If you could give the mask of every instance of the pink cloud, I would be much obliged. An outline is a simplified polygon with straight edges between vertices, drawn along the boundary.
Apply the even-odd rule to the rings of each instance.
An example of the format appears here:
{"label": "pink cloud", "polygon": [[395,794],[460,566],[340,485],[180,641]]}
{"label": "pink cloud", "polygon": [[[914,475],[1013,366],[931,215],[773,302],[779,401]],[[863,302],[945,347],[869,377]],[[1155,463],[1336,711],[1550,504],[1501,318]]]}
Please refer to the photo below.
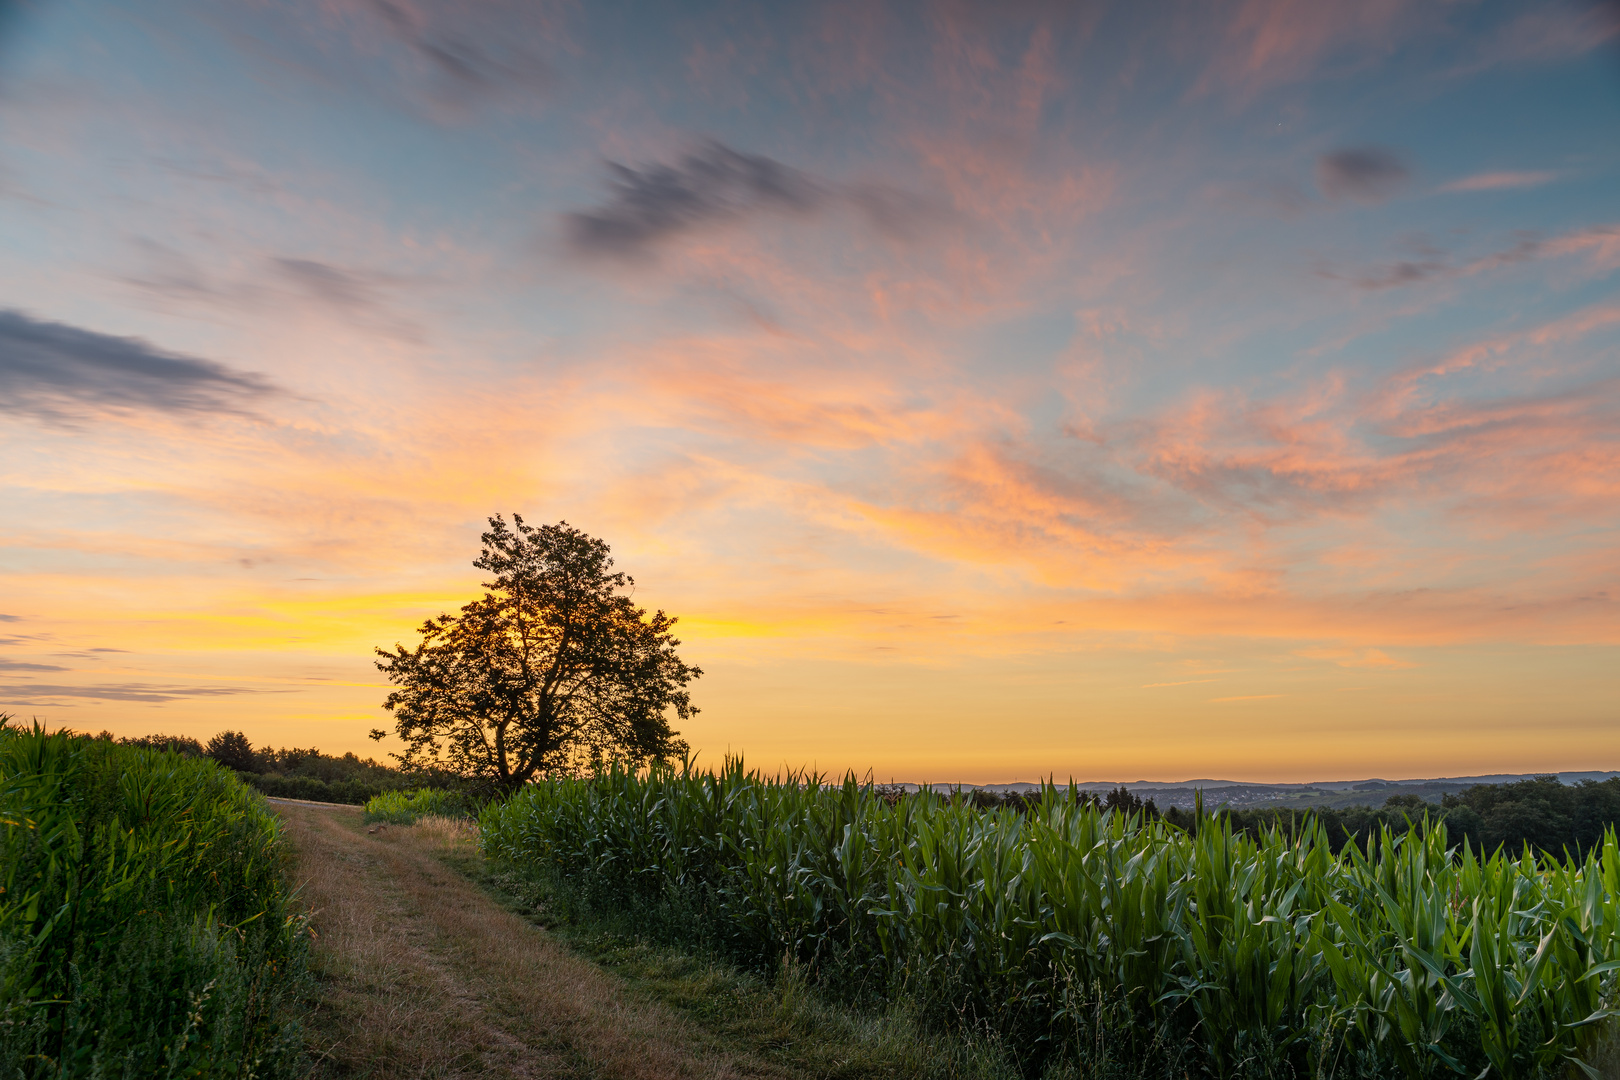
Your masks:
{"label": "pink cloud", "polygon": [[1605,273],[1620,268],[1620,226],[1606,225],[1591,227],[1547,241],[1543,246],[1547,256],[1561,256],[1582,254],[1587,257],[1587,269],[1594,273]]}
{"label": "pink cloud", "polygon": [[1438,190],[1442,192],[1470,192],[1525,188],[1540,186],[1556,180],[1560,174],[1550,171],[1505,171],[1477,174],[1444,184]]}
{"label": "pink cloud", "polygon": [[1602,46],[1620,33],[1620,14],[1611,3],[1594,3],[1586,5],[1546,5],[1528,11],[1500,27],[1496,34],[1481,43],[1470,60],[1457,68],[1452,75],[1470,75],[1495,66],[1550,63],[1580,56]]}
{"label": "pink cloud", "polygon": [[1213,9],[1230,15],[1216,33],[1214,55],[1195,89],[1196,94],[1224,88],[1246,96],[1279,84],[1295,81],[1320,73],[1325,62],[1348,50],[1388,52],[1405,31],[1415,8],[1401,0],[1383,0],[1347,5],[1309,3],[1304,0],[1246,0],[1235,8]]}

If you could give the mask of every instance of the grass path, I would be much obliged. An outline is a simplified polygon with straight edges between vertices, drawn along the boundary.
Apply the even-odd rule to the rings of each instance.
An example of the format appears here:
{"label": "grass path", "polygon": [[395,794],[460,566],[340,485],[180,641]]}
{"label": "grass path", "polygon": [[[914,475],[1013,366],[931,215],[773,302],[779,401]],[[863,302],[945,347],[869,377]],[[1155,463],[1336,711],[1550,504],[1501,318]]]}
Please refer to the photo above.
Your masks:
{"label": "grass path", "polygon": [[500,905],[443,860],[448,847],[466,839],[420,827],[367,832],[358,809],[277,803],[299,857],[297,873],[315,932],[314,963],[320,997],[310,1021],[316,1077],[431,1078],[716,1078],[785,1075],[776,1068],[727,1053],[677,1011],[632,991],[605,971]]}

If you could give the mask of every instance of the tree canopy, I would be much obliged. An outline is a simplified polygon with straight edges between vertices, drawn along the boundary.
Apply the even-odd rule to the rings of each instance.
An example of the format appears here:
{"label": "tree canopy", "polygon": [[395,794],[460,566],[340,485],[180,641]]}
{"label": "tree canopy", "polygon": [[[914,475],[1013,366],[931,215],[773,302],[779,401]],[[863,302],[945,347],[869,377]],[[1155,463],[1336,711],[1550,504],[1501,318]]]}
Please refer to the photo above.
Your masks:
{"label": "tree canopy", "polygon": [[217,734],[205,745],[204,754],[228,768],[241,772],[262,772],[260,757],[244,733],[235,731],[224,731]]}
{"label": "tree canopy", "polygon": [[682,754],[687,747],[670,725],[670,714],[684,722],[698,712],[685,687],[703,672],[679,660],[672,630],[677,620],[660,610],[650,615],[632,602],[634,580],[614,567],[608,544],[562,522],[532,528],[514,513],[510,528],[500,515],[491,518],[475,566],[492,574],[482,598],[423,623],[416,648],[378,649],[378,667],[396,687],[384,700],[407,747],[400,761],[407,766],[444,765],[510,789],[546,772],[589,768],[614,759],[637,765]]}

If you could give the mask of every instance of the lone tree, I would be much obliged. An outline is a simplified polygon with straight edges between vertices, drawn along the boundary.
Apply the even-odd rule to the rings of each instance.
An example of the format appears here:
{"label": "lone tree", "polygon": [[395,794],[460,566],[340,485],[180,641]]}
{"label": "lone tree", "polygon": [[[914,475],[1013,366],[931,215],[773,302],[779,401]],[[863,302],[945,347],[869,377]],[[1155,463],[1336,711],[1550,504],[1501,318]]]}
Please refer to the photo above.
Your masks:
{"label": "lone tree", "polygon": [[612,568],[608,544],[562,522],[534,528],[515,513],[510,529],[500,515],[491,518],[475,566],[494,575],[483,598],[423,624],[416,649],[377,650],[378,666],[397,687],[384,700],[407,747],[400,759],[407,767],[442,765],[513,789],[544,772],[582,768],[618,759],[636,765],[685,753],[687,746],[670,727],[669,712],[685,722],[698,712],[685,688],[702,671],[679,660],[672,630],[676,620],[660,610],[650,616],[631,602],[632,578]]}

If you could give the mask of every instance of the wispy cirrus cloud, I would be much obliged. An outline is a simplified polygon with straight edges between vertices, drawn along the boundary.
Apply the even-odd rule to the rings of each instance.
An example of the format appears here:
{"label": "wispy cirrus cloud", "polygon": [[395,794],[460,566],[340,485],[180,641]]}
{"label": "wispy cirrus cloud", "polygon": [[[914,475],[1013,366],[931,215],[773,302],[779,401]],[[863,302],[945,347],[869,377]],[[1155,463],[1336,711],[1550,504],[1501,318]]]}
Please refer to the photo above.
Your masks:
{"label": "wispy cirrus cloud", "polygon": [[1607,0],[1593,2],[1537,6],[1496,27],[1494,32],[1475,43],[1468,58],[1451,71],[1453,77],[1476,74],[1493,67],[1552,63],[1580,56],[1605,45],[1620,35],[1620,7]]}
{"label": "wispy cirrus cloud", "polygon": [[31,684],[0,684],[0,703],[36,705],[41,702],[20,699],[48,699],[53,698],[158,704],[189,698],[211,698],[264,693],[290,693],[296,691],[226,686],[191,686],[133,682],[129,683],[93,685]]}
{"label": "wispy cirrus cloud", "polygon": [[379,284],[382,280],[398,281],[381,275],[361,273],[323,261],[306,258],[276,257],[269,261],[275,274],[312,298],[341,309],[363,312],[374,312],[381,306],[377,295]]}
{"label": "wispy cirrus cloud", "polygon": [[685,153],[672,164],[653,163],[636,167],[608,162],[608,197],[599,206],[563,215],[565,243],[574,254],[629,260],[645,259],[667,240],[706,228],[757,217],[807,217],[837,204],[854,210],[872,225],[893,236],[911,237],[939,211],[899,188],[870,182],[841,184],[812,175],[765,155],[743,152],[712,139]]}
{"label": "wispy cirrus cloud", "polygon": [[273,383],[258,374],[238,371],[216,362],[173,353],[136,338],[110,335],[32,317],[16,311],[0,310],[0,403],[16,414],[51,420],[69,419],[86,413],[109,410],[149,410],[184,413],[238,411],[277,392]]}
{"label": "wispy cirrus cloud", "polygon": [[13,660],[0,656],[0,672],[57,672],[71,670],[58,665],[40,664]]}
{"label": "wispy cirrus cloud", "polygon": [[515,43],[510,35],[491,35],[481,42],[457,22],[455,7],[410,2],[406,0],[364,0],[366,4],[407,48],[419,57],[436,76],[435,92],[444,106],[459,112],[515,89],[544,95],[554,89],[557,79],[549,64],[525,45]]}
{"label": "wispy cirrus cloud", "polygon": [[1376,0],[1351,6],[1299,4],[1283,0],[1244,0],[1239,4],[1218,9],[1220,17],[1213,28],[1194,21],[1207,35],[1199,44],[1210,60],[1196,87],[1201,92],[1222,88],[1248,96],[1277,85],[1305,78],[1344,56],[1386,51],[1401,36],[1400,25],[1411,18],[1414,6],[1399,0]]}
{"label": "wispy cirrus cloud", "polygon": [[1489,191],[1538,187],[1556,180],[1560,177],[1556,171],[1501,171],[1476,174],[1443,184],[1436,190],[1448,193]]}
{"label": "wispy cirrus cloud", "polygon": [[1364,290],[1379,291],[1443,279],[1465,277],[1539,260],[1586,255],[1589,272],[1603,274],[1620,266],[1620,225],[1607,224],[1581,228],[1559,236],[1545,237],[1522,233],[1509,245],[1477,255],[1460,258],[1423,238],[1408,238],[1404,246],[1414,249],[1412,255],[1383,265],[1352,272],[1323,268],[1318,271],[1322,277],[1347,281]]}
{"label": "wispy cirrus cloud", "polygon": [[215,316],[270,315],[283,320],[290,313],[340,320],[357,329],[406,340],[420,339],[423,333],[404,302],[431,282],[426,276],[397,273],[310,255],[267,253],[216,260],[227,265],[209,265],[208,259],[146,237],[133,240],[134,265],[118,276],[120,281],[166,309],[189,314],[205,309]]}
{"label": "wispy cirrus cloud", "polygon": [[434,122],[464,124],[493,105],[550,100],[561,80],[547,55],[566,38],[567,4],[494,0],[472,6],[436,0],[294,0],[277,5],[207,6],[206,17],[223,25],[237,49],[277,72],[293,71],[304,82],[400,104]]}
{"label": "wispy cirrus cloud", "polygon": [[1371,648],[1360,650],[1328,647],[1297,650],[1294,654],[1304,658],[1329,661],[1340,667],[1396,670],[1417,667],[1415,663],[1390,656],[1381,649]]}
{"label": "wispy cirrus cloud", "polygon": [[1387,421],[1404,414],[1409,415],[1419,402],[1435,403],[1436,381],[1446,376],[1498,366],[1514,355],[1581,340],[1595,333],[1620,325],[1620,304],[1595,304],[1525,330],[1495,334],[1448,351],[1433,361],[1415,364],[1386,377],[1370,400],[1369,411]]}

